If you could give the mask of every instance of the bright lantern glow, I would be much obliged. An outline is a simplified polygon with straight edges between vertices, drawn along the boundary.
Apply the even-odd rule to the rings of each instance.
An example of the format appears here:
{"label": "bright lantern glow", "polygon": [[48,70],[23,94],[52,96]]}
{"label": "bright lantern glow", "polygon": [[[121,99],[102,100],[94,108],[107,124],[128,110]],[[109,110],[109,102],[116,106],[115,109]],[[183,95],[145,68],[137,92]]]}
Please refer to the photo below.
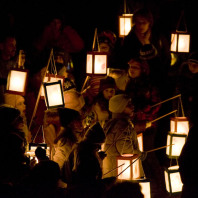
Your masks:
{"label": "bright lantern glow", "polygon": [[119,16],[119,37],[123,37],[127,35],[128,35],[128,34],[130,31],[132,27],[132,18],[133,14],[124,14],[121,16]]}
{"label": "bright lantern glow", "polygon": [[173,117],[175,118],[171,118],[170,127],[170,132],[173,133],[185,134],[188,135],[189,129],[189,122],[187,118],[185,117]]}
{"label": "bright lantern glow", "polygon": [[141,187],[141,191],[144,196],[144,198],[150,198],[151,197],[150,186],[150,182],[148,181],[145,182],[144,180],[143,182],[139,182],[139,183]]}
{"label": "bright lantern glow", "polygon": [[175,158],[179,157],[183,147],[186,141],[187,136],[186,135],[182,135],[171,133],[169,133],[167,137],[167,145],[171,145],[166,148],[166,153],[169,157],[170,158]]}
{"label": "bright lantern glow", "polygon": [[182,190],[183,183],[182,183],[179,171],[179,166],[171,166],[173,167],[169,167],[165,172],[164,170],[165,178],[166,188],[169,193],[174,193],[181,192]]}
{"label": "bright lantern glow", "polygon": [[92,51],[94,52],[88,52],[87,56],[86,69],[86,73],[91,75],[95,74],[106,75],[107,73],[107,53],[102,52],[98,52]]}
{"label": "bright lantern glow", "polygon": [[[131,163],[130,159],[126,160],[128,159],[118,159],[117,162],[117,167],[121,165],[122,165],[122,166],[118,168],[118,174],[120,174],[118,177],[118,179],[123,180],[130,180],[132,175],[131,168],[132,167],[127,168],[130,164]],[[125,169],[126,169],[121,175],[120,173]]]}
{"label": "bright lantern glow", "polygon": [[8,89],[9,90],[11,91],[24,92],[25,86],[27,75],[27,73],[26,72],[11,70],[10,73],[10,81]]}
{"label": "bright lantern glow", "polygon": [[173,33],[175,34],[171,34],[171,51],[174,52],[183,52],[188,53],[190,49],[190,35],[185,33]]}

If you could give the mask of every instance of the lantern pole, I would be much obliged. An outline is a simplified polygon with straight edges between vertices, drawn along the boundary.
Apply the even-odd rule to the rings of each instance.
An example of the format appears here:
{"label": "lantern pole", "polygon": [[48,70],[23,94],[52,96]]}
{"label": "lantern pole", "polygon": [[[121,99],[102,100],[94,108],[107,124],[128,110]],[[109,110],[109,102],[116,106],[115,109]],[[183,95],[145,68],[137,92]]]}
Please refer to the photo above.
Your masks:
{"label": "lantern pole", "polygon": [[103,175],[103,176],[106,175],[111,172],[115,170],[124,165],[126,164],[124,163],[120,165],[115,168],[113,168],[113,169],[109,171],[104,174]]}
{"label": "lantern pole", "polygon": [[34,110],[31,118],[29,126],[29,131],[31,128],[31,127],[33,119],[35,116],[37,109],[40,98],[42,88],[42,84],[43,82],[49,67],[51,59],[53,55],[53,49],[52,47],[50,54],[46,68],[45,72],[42,78],[42,80],[38,94]]}

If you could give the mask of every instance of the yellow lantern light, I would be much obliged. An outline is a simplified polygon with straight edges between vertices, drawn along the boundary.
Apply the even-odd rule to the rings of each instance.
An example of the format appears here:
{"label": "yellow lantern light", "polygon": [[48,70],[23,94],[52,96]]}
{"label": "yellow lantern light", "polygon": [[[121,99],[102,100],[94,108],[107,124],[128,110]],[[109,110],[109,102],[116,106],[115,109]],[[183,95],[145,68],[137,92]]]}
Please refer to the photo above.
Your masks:
{"label": "yellow lantern light", "polygon": [[[43,80],[43,82],[49,82],[47,83],[52,82],[56,82],[60,80],[63,88],[64,84],[64,76],[63,76],[52,74],[47,73]],[[44,99],[44,89],[42,85],[41,92],[41,98]]]}
{"label": "yellow lantern light", "polygon": [[119,37],[124,37],[131,31],[132,25],[132,18],[133,14],[122,14],[122,16],[119,16]]}
{"label": "yellow lantern light", "polygon": [[171,52],[179,52],[188,53],[190,50],[190,34],[185,33],[187,32],[183,32],[179,31],[181,32],[176,31],[176,32],[171,34]]}
{"label": "yellow lantern light", "polygon": [[137,136],[139,148],[140,151],[143,152],[143,133],[139,133],[138,135],[137,133]]}
{"label": "yellow lantern light", "polygon": [[[183,147],[186,141],[187,137],[188,136],[184,134],[168,133],[167,138],[167,145],[166,152],[167,156],[171,159],[172,158],[173,160],[173,158],[177,159],[179,157]],[[168,146],[169,145],[171,146]]]}
{"label": "yellow lantern light", "polygon": [[28,70],[22,69],[11,69],[8,75],[7,85],[6,92],[9,93],[15,94],[18,95],[23,95],[24,97],[26,90],[27,84]]}
{"label": "yellow lantern light", "polygon": [[142,179],[144,180],[139,180],[139,183],[141,187],[141,191],[144,196],[144,198],[151,198],[150,182],[148,179],[147,179]]}
{"label": "yellow lantern light", "polygon": [[64,107],[64,99],[62,85],[60,80],[56,82],[47,83],[43,83],[44,87],[45,95],[45,99],[47,106],[48,109],[51,108]]}
{"label": "yellow lantern light", "polygon": [[106,75],[107,73],[107,53],[95,51],[91,51],[93,52],[88,52],[87,54],[86,71],[87,75]]}
{"label": "yellow lantern light", "polygon": [[188,117],[173,117],[172,119],[171,117],[170,126],[170,131],[171,133],[184,134],[188,135],[189,129],[189,122],[187,118]]}
{"label": "yellow lantern light", "polygon": [[176,194],[181,192],[182,191],[183,183],[182,183],[179,171],[179,166],[172,166],[170,167],[164,171],[165,178],[166,190],[171,194]]}

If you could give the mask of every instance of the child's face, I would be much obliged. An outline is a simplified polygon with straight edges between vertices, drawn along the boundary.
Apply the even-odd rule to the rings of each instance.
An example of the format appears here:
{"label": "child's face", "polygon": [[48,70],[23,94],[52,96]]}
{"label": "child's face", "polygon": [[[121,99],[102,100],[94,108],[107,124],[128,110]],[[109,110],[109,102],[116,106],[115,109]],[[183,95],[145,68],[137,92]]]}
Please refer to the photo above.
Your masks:
{"label": "child's face", "polygon": [[108,88],[104,90],[103,91],[103,95],[106,100],[110,100],[111,97],[115,95],[115,89],[113,88]]}
{"label": "child's face", "polygon": [[135,24],[136,29],[139,34],[143,34],[147,32],[148,31],[150,27],[150,23],[149,22],[146,18],[142,17],[138,16],[140,17],[137,17]]}
{"label": "child's face", "polygon": [[190,72],[194,74],[197,73],[198,73],[198,64],[196,63],[189,63],[188,65]]}
{"label": "child's face", "polygon": [[140,76],[141,74],[141,68],[140,63],[134,61],[130,63],[129,62],[129,67],[128,72],[130,77],[132,78],[136,78]]}

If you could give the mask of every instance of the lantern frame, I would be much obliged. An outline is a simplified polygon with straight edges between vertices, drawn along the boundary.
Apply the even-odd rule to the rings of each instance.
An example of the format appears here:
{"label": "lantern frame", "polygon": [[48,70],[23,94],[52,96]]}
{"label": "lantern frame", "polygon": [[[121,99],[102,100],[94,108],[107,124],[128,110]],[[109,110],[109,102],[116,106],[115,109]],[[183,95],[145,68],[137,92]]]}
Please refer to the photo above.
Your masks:
{"label": "lantern frame", "polygon": [[[167,193],[168,191],[171,195],[175,194],[173,195],[179,194],[181,193],[183,184],[181,180],[181,178],[179,170],[179,166],[173,166],[169,167],[164,170],[165,182]],[[181,185],[179,191],[174,191],[174,187],[178,187],[178,183],[177,185],[173,185],[172,180],[173,182],[171,175],[175,174],[173,175],[177,174],[177,178],[180,185]]]}
{"label": "lantern frame", "polygon": [[[189,129],[189,122],[187,118],[188,117],[173,117],[171,118],[170,127],[170,131],[171,133],[184,134],[188,135]],[[183,127],[181,126],[182,124],[183,126]]]}
{"label": "lantern frame", "polygon": [[[86,74],[90,76],[95,75],[101,75],[99,76],[103,75],[106,76],[107,74],[107,56],[108,54],[104,52],[94,51],[89,51],[91,52],[87,52],[86,65]],[[96,66],[97,68],[97,62],[96,62],[99,57],[99,56],[103,56],[102,57],[104,61],[104,64],[103,62],[105,69],[104,67],[103,72],[99,72],[95,71],[97,70]]]}
{"label": "lantern frame", "polygon": [[[56,81],[58,82],[44,83],[43,82],[44,88],[45,98],[46,104],[48,109],[53,108],[63,107],[65,106],[64,101],[63,90],[61,82],[61,80]],[[63,103],[55,105],[50,105],[50,102],[48,96],[48,92],[47,87],[50,86],[55,86],[53,85],[57,86],[57,89],[58,87],[61,94],[60,99],[61,97],[61,102]]]}
{"label": "lantern frame", "polygon": [[[44,78],[43,83],[46,83],[55,82],[59,80],[61,80],[62,86],[63,88],[64,86],[64,81],[65,77],[60,75],[53,74],[47,73],[45,77]],[[44,89],[42,85],[41,96],[40,94],[41,99],[45,99]],[[51,81],[51,79],[53,79],[56,78],[58,79],[56,81],[54,80]]]}
{"label": "lantern frame", "polygon": [[[6,91],[4,92],[12,94],[25,96],[26,91],[27,87],[27,83],[29,72],[30,71],[26,69],[14,68],[10,70],[8,75],[7,84]],[[15,89],[10,87],[13,86],[11,82],[12,79],[14,74],[13,73],[13,72],[18,73],[24,73],[24,78],[22,84],[23,82],[23,90],[21,91],[17,90],[13,90]],[[21,79],[22,77],[20,76],[19,78]]]}
{"label": "lantern frame", "polygon": [[[123,38],[128,35],[132,28],[132,20],[133,14],[121,14],[123,15],[119,16],[118,21],[119,19],[119,37],[122,38]],[[129,27],[130,25],[130,29]]]}
{"label": "lantern frame", "polygon": [[[171,133],[170,131],[167,136],[167,140],[166,155],[169,157],[167,158],[173,159],[177,159],[179,157],[183,147],[187,139],[187,135],[183,134]],[[175,143],[174,138],[180,138],[184,139],[183,145],[182,147],[177,144],[175,144],[176,142]],[[180,147],[180,151],[178,155],[174,155],[174,147],[178,147],[178,146]]]}
{"label": "lantern frame", "polygon": [[[191,35],[188,33],[186,32],[188,31],[176,31],[172,33],[171,34],[171,42],[170,51],[176,53],[189,53],[190,49],[190,39]],[[181,38],[185,36],[189,36],[188,37],[189,42],[188,43],[186,47],[185,45],[185,49],[187,46],[187,49],[185,50],[180,49],[181,45],[182,45],[180,41],[180,38],[183,39]]]}

